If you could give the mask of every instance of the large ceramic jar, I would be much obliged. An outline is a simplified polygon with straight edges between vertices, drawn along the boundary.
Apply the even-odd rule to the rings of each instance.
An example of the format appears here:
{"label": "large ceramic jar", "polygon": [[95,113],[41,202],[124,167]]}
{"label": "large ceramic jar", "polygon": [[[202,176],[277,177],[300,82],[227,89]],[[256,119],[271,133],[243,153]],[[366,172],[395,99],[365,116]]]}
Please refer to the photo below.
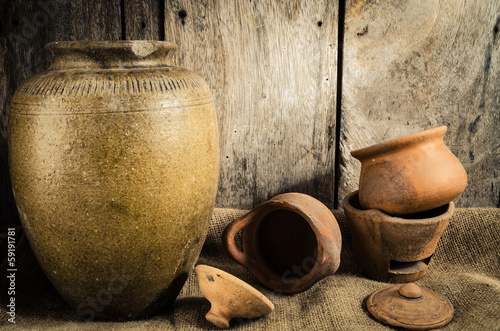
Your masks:
{"label": "large ceramic jar", "polygon": [[23,226],[37,260],[54,286],[75,311],[86,318],[129,319],[151,315],[175,300],[198,256],[206,236],[215,200],[219,170],[218,133],[215,108],[211,92],[202,78],[188,70],[172,65],[171,60],[177,45],[168,42],[148,41],[84,42],[55,42],[45,46],[52,58],[51,68],[24,81],[12,98],[9,119],[9,161],[14,194]]}

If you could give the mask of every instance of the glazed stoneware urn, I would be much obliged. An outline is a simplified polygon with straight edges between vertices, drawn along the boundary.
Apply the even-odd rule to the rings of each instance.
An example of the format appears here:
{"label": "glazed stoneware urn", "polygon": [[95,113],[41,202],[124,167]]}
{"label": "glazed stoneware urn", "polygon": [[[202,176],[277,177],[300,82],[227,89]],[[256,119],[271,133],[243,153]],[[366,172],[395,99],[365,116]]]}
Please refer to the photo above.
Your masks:
{"label": "glazed stoneware urn", "polygon": [[436,128],[416,133],[351,152],[352,156],[361,161],[361,171],[359,183],[359,201],[363,209],[378,209],[393,215],[405,215],[425,211],[448,204],[463,192],[467,184],[467,175],[463,166],[443,142],[443,138],[447,130],[446,125]]}
{"label": "glazed stoneware urn", "polygon": [[[274,197],[270,200],[259,205],[247,214],[229,224],[224,231],[222,243],[227,254],[250,271],[262,284],[279,293],[292,294],[303,292],[325,277],[334,274],[340,265],[340,256],[342,240],[339,226],[331,211],[322,203],[309,195],[298,193],[286,193]],[[241,250],[236,244],[235,237],[241,231]]]}
{"label": "glazed stoneware urn", "polygon": [[127,319],[147,317],[173,302],[197,259],[207,233],[215,199],[219,169],[218,130],[213,98],[207,85],[201,77],[186,69],[173,66],[172,57],[177,45],[168,42],[154,41],[88,41],[82,42],[56,42],[45,45],[52,58],[51,68],[24,81],[13,96],[9,116],[9,161],[14,194],[25,233],[40,265],[56,289],[75,311],[86,318]]}
{"label": "glazed stoneware urn", "polygon": [[366,210],[361,208],[357,190],[344,198],[343,203],[344,210],[352,238],[354,255],[363,274],[371,278],[379,281],[400,283],[418,280],[424,276],[442,233],[447,226],[454,212],[454,206],[453,202],[429,211],[400,217],[389,215],[379,210],[373,209]]}

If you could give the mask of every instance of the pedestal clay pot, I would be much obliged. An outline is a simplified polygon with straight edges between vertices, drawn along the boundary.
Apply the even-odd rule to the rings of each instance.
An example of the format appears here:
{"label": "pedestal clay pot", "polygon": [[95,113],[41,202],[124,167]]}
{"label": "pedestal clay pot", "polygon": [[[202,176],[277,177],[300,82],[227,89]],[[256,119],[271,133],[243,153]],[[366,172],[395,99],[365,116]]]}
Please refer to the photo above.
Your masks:
{"label": "pedestal clay pot", "polygon": [[203,79],[190,71],[172,65],[171,59],[177,45],[168,42],[140,41],[56,42],[45,46],[52,57],[52,67],[22,83],[12,98],[9,120],[9,160],[14,193],[22,223],[37,259],[50,281],[77,313],[87,318],[130,319],[150,315],[176,298],[198,256],[206,236],[215,200],[219,166],[216,116],[212,94]]}
{"label": "pedestal clay pot", "polygon": [[446,205],[463,192],[467,184],[467,175],[462,165],[443,142],[443,137],[447,130],[445,126],[416,133],[351,152],[352,156],[360,160],[362,165],[359,184],[359,199],[362,209],[378,209],[393,215],[405,215],[424,211]]}
{"label": "pedestal clay pot", "polygon": [[424,276],[431,258],[434,253],[436,246],[454,211],[454,206],[453,202],[427,212],[410,215],[406,217],[394,217],[376,209],[362,210],[358,198],[357,191],[344,198],[343,203],[344,210],[352,237],[354,254],[363,273],[373,279],[386,282],[411,282],[419,279]]}
{"label": "pedestal clay pot", "polygon": [[211,323],[216,326],[224,329],[229,328],[231,319],[238,317],[248,319],[257,318],[271,313],[274,309],[274,305],[260,292],[248,284],[236,277],[219,269],[205,265],[199,265],[194,269],[198,277],[200,290],[211,303],[211,309],[206,315],[206,319]]}
{"label": "pedestal clay pot", "polygon": [[[306,290],[325,277],[335,273],[340,264],[341,236],[340,230],[336,220],[330,210],[319,201],[310,196],[299,193],[286,193],[275,197],[270,200],[259,205],[246,215],[234,221],[227,226],[223,234],[223,246],[228,254],[239,263],[245,267],[263,284],[271,289],[282,293],[291,294],[298,293]],[[235,237],[242,230],[242,251],[236,246]]]}

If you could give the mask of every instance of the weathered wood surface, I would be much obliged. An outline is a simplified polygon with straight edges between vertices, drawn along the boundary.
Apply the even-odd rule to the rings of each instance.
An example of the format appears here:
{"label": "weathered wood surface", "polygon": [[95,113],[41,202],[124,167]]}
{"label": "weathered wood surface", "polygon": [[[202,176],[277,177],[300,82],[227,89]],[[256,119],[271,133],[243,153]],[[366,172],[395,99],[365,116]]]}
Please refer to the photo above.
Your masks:
{"label": "weathered wood surface", "polygon": [[442,125],[448,126],[445,142],[464,165],[468,174],[468,188],[455,202],[458,207],[481,206],[499,206],[500,80],[500,4],[497,0],[480,1],[430,0],[400,1],[396,0],[375,2],[347,0],[345,25],[340,146],[341,155],[339,193],[340,199],[357,189],[360,163],[349,155],[350,151],[400,136]]}
{"label": "weathered wood surface", "polygon": [[55,0],[17,0],[0,2],[0,16],[1,29],[0,42],[0,220],[2,225],[11,224],[18,224],[17,212],[12,194],[7,161],[7,122],[9,105],[12,95],[21,82],[30,76],[47,68],[50,63],[48,56],[44,50],[44,45],[50,41],[76,40],[121,39],[121,29],[120,0],[106,1],[91,0],[87,1]]}
{"label": "weathered wood surface", "polygon": [[249,208],[279,193],[295,191],[311,194],[333,208],[335,138],[337,45],[338,1],[211,1],[174,0],[166,2],[165,15],[165,39],[178,43],[177,63],[198,73],[205,78],[214,93],[220,129],[221,151],[221,168],[217,201],[219,206]]}
{"label": "weathered wood surface", "polygon": [[159,11],[163,11],[162,0],[125,0],[123,3],[123,39],[130,40],[163,40],[164,34],[163,21],[159,20],[163,18],[163,14]]}
{"label": "weathered wood surface", "polygon": [[[335,177],[337,39],[338,1],[251,1],[139,0],[85,1],[55,0],[0,0],[0,220],[2,224],[18,223],[8,174],[6,137],[9,102],[14,91],[25,78],[48,67],[49,61],[43,47],[46,42],[66,40],[164,39],[178,42],[177,63],[193,70],[205,77],[215,94],[221,132],[221,167],[218,206],[248,208],[281,192],[298,191],[314,195],[330,207],[334,207]],[[469,175],[469,187],[456,201],[458,206],[499,206],[500,78],[500,2],[493,0],[471,2],[462,0],[390,1],[352,1],[347,1],[346,11],[340,143],[340,180],[338,188],[339,200],[358,186],[359,162],[349,156],[350,151],[395,137],[444,124],[450,128],[444,140],[466,167]]]}

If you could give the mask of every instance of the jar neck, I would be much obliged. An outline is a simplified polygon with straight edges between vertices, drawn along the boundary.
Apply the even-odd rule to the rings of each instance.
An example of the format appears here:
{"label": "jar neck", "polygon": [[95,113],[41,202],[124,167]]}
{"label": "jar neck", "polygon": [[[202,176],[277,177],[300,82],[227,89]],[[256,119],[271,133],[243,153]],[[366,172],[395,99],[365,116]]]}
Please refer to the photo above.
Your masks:
{"label": "jar neck", "polygon": [[66,41],[64,42],[54,42],[46,44],[45,48],[49,53],[51,57],[51,69],[55,70],[60,69],[69,69],[73,68],[94,69],[130,68],[145,67],[150,67],[167,66],[172,65],[173,54],[178,46],[174,43],[159,41]]}

